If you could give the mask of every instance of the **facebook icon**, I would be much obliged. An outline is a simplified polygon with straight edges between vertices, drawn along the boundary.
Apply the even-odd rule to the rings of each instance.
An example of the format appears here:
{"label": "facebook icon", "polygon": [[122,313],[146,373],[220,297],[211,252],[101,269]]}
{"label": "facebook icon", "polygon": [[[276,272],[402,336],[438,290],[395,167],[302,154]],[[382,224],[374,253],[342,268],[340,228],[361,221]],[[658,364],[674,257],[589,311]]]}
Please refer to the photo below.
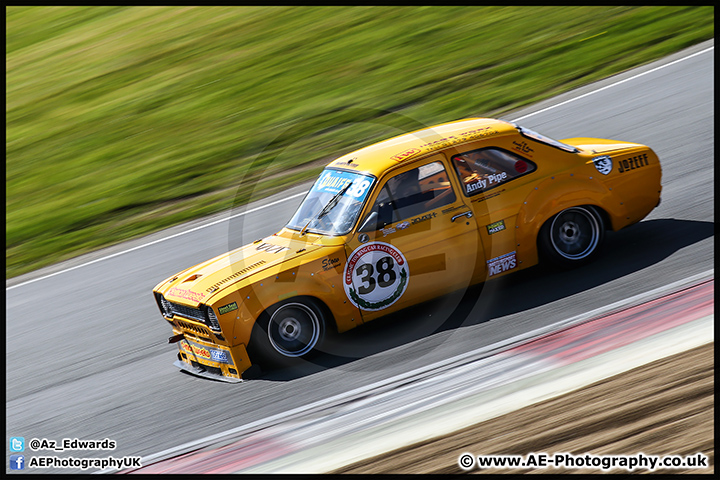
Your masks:
{"label": "facebook icon", "polygon": [[11,470],[23,470],[24,468],[24,455],[11,455],[10,458],[10,465],[9,465]]}

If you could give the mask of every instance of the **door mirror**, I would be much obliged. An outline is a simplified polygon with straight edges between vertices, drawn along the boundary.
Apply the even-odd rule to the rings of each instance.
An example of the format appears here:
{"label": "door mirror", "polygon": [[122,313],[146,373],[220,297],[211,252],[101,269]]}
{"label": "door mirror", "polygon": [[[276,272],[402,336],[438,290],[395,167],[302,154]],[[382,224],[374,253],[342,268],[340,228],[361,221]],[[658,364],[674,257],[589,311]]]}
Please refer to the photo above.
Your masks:
{"label": "door mirror", "polygon": [[358,232],[367,232],[376,231],[378,228],[378,212],[373,210],[368,216],[362,224]]}

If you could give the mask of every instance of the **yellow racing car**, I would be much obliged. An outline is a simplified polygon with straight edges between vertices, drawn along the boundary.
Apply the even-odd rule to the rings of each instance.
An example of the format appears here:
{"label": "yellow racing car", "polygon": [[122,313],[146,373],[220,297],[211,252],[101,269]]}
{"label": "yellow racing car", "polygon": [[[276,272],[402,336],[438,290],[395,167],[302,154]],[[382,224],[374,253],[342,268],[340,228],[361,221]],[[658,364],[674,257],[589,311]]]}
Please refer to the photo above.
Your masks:
{"label": "yellow racing car", "polygon": [[232,382],[258,375],[259,366],[308,356],[317,351],[328,331],[341,333],[379,317],[462,288],[536,265],[541,259],[565,267],[583,264],[597,256],[606,229],[616,231],[641,220],[660,203],[661,167],[654,150],[640,144],[593,138],[573,138],[557,141],[510,122],[485,118],[473,118],[452,122],[398,136],[349,153],[328,164],[285,227],[277,233],[187,269],[158,284],[152,291],[162,314],[174,331],[169,342],[179,344],[177,367],[195,374]]}

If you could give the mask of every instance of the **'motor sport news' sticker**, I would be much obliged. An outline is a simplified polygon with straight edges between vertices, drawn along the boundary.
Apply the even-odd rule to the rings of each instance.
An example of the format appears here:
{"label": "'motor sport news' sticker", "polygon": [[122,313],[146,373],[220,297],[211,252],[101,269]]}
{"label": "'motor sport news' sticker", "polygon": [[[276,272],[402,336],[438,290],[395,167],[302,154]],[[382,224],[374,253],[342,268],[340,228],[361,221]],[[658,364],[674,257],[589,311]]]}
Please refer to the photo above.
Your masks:
{"label": "'motor sport news' sticker", "polygon": [[593,158],[593,162],[596,168],[600,173],[604,175],[608,175],[612,170],[613,165],[611,157],[606,155],[601,156]]}
{"label": "'motor sport news' sticker", "polygon": [[409,270],[407,262],[403,254],[396,248],[389,244],[381,242],[372,242],[361,246],[354,250],[345,266],[343,277],[343,283],[347,296],[354,305],[363,310],[374,311],[384,309],[396,302],[403,294],[407,287],[409,276]]}
{"label": "'motor sport news' sticker", "polygon": [[516,252],[514,251],[489,260],[487,260],[488,272],[488,276],[492,276],[506,271],[517,267]]}

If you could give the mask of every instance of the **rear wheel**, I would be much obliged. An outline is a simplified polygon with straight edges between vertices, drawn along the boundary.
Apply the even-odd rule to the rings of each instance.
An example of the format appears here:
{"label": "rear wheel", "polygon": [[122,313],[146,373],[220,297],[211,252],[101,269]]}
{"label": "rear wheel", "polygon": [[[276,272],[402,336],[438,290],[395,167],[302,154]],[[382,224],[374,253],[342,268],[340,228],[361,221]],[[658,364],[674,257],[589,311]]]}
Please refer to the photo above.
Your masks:
{"label": "rear wheel", "polygon": [[275,365],[284,365],[291,364],[294,359],[311,357],[324,338],[326,329],[326,322],[323,310],[318,303],[310,299],[292,299],[275,306],[264,313],[257,323],[253,333],[252,343],[256,354],[260,355],[266,362]]}
{"label": "rear wheel", "polygon": [[566,208],[546,222],[540,230],[539,243],[540,250],[544,257],[557,265],[564,267],[572,267],[584,264],[590,261],[596,256],[604,237],[604,225],[602,217],[594,207],[588,206]]}

